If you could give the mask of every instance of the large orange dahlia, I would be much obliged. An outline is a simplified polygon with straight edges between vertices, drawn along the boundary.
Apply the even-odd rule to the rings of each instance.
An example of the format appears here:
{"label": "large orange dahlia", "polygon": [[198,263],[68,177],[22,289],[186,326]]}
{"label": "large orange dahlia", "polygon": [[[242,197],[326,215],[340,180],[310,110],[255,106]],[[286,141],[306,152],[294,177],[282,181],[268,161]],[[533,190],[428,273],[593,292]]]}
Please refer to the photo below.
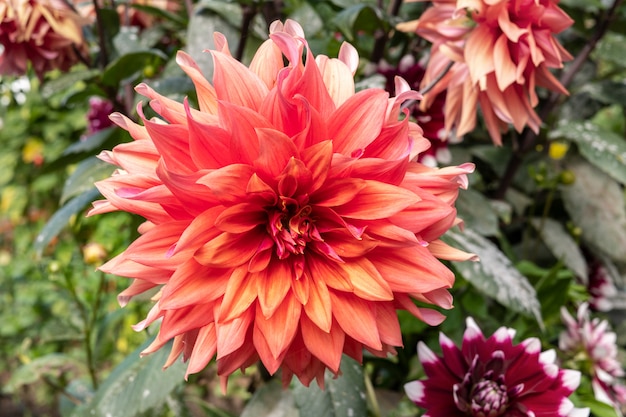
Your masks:
{"label": "large orange dahlia", "polygon": [[416,33],[433,43],[430,59],[422,85],[429,84],[444,71],[449,63],[454,63],[440,82],[425,96],[421,106],[428,109],[438,94],[447,90],[447,98],[445,112],[447,130],[456,130],[456,136],[462,136],[475,128],[477,107],[480,106],[486,126],[494,143],[501,144],[501,135],[511,123],[519,133],[526,125],[537,133],[542,122],[534,110],[538,103],[537,86],[544,87],[564,94],[568,92],[551,73],[550,69],[563,67],[563,61],[571,60],[571,56],[558,42],[554,36],[572,25],[573,21],[558,5],[559,0],[438,0],[421,15],[420,19],[398,25],[399,30]]}
{"label": "large orange dahlia", "polygon": [[392,98],[381,88],[355,92],[353,76],[359,58],[353,47],[344,43],[337,59],[312,55],[298,23],[273,23],[269,39],[261,46],[248,68],[232,57],[222,34],[215,34],[217,50],[210,50],[215,66],[212,86],[202,75],[191,57],[180,51],[176,61],[195,83],[199,109],[170,100],[142,84],[136,90],[151,99],[151,106],[162,118],[147,120],[138,106],[142,126],[117,113],[110,117],[136,139],[101,154],[101,158],[121,168],[111,177],[96,184],[106,199],[95,203],[90,214],[121,210],[141,215],[147,220],[140,228],[141,236],[121,254],[101,267],[103,271],[135,279],[118,298],[125,305],[133,296],[158,287],[153,308],[136,329],[142,329],[159,319],[159,334],[145,353],[152,353],[174,339],[168,366],[182,354],[190,373],[200,372],[215,356],[224,387],[231,372],[260,360],[271,374],[281,369],[284,384],[295,374],[307,386],[315,377],[321,385],[326,367],[337,374],[343,353],[361,361],[363,348],[381,357],[403,344],[395,310],[404,309],[433,326],[445,318],[438,311],[416,306],[414,300],[449,309],[454,275],[436,258],[465,259],[468,255],[445,245],[437,238],[457,222],[453,204],[473,165],[434,169],[411,161],[428,143],[417,126],[400,109],[402,101],[419,96],[398,78],[398,97]]}

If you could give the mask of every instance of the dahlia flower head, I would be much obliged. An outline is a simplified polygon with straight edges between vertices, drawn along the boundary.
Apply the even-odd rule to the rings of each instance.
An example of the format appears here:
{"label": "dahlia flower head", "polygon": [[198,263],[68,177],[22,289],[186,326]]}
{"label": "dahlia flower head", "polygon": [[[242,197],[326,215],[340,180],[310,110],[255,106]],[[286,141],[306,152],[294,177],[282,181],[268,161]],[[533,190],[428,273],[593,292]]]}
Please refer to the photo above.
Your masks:
{"label": "dahlia flower head", "polygon": [[[453,132],[445,130],[444,108],[445,104],[445,91],[437,95],[428,109],[422,109],[416,105],[411,107],[411,114],[416,120],[423,131],[423,135],[431,144],[430,148],[418,155],[418,161],[428,166],[436,166],[450,164],[452,157],[447,145],[460,142]],[[385,90],[393,94],[395,90],[395,77],[399,76],[407,82],[412,89],[418,90],[425,73],[425,67],[416,61],[412,55],[404,55],[397,64],[393,66],[383,60],[376,70],[387,79]]]}
{"label": "dahlia flower head", "polygon": [[486,339],[474,320],[469,317],[460,349],[442,332],[439,339],[443,356],[437,356],[421,341],[418,345],[418,351],[427,379],[409,382],[404,386],[408,397],[417,405],[427,410],[423,417],[502,417],[584,417],[589,415],[589,409],[576,409],[568,397],[580,384],[580,375],[578,371],[561,369],[555,364],[556,356],[554,350],[541,352],[541,344],[538,338],[529,338],[514,346],[515,329],[501,327],[490,337]]}
{"label": "dahlia flower head", "polygon": [[[156,19],[154,15],[133,7],[133,5],[143,6],[147,6],[172,13],[176,13],[181,7],[181,2],[177,0],[127,0],[115,7],[120,18],[120,22],[126,26],[134,26],[142,29],[150,27],[155,23]],[[93,21],[96,17],[96,12],[94,7],[93,0],[72,0],[75,7],[81,15]],[[99,7],[104,7],[106,3],[102,0],[98,0]]]}
{"label": "dahlia flower head", "polygon": [[82,18],[73,11],[69,7],[63,0],[5,0],[0,3],[0,58],[0,74],[9,75],[21,75],[26,73],[29,61],[37,75],[41,80],[45,73],[55,68],[66,72],[73,65],[79,61],[79,53],[87,53],[87,47],[82,35]]}
{"label": "dahlia flower head", "polygon": [[458,222],[453,205],[460,187],[466,187],[473,164],[433,169],[413,161],[429,145],[418,127],[400,109],[402,101],[420,97],[398,78],[395,98],[380,88],[355,92],[353,76],[359,62],[356,50],[349,44],[342,45],[338,59],[312,55],[300,26],[294,21],[272,23],[269,38],[261,45],[248,67],[231,57],[225,37],[215,33],[213,85],[206,80],[190,56],[179,51],[176,61],[194,82],[200,109],[168,99],[141,83],[136,89],[162,118],[147,120],[138,105],[142,126],[116,112],[110,118],[136,139],[101,154],[102,159],[121,168],[111,177],[96,185],[106,199],[95,203],[90,215],[118,210],[139,214],[147,220],[139,229],[141,236],[123,252],[101,267],[103,271],[135,279],[118,297],[122,306],[137,295],[156,288],[152,310],[134,329],[141,330],[159,319],[161,328],[154,342],[143,353],[152,353],[174,339],[166,367],[182,355],[188,363],[187,374],[199,372],[215,357],[224,390],[230,373],[260,361],[272,375],[281,368],[284,385],[295,375],[306,385],[316,378],[321,387],[326,368],[337,374],[343,353],[361,362],[363,349],[383,357],[403,344],[396,309],[406,310],[432,326],[445,319],[439,311],[416,306],[413,300],[450,309],[454,274],[437,259],[465,260],[473,256],[445,245],[438,237]]}
{"label": "dahlia flower head", "polygon": [[578,308],[575,319],[564,306],[561,310],[561,316],[566,328],[559,336],[559,348],[575,362],[579,362],[584,370],[592,376],[592,387],[596,399],[614,407],[619,415],[622,415],[620,409],[626,405],[626,388],[623,384],[624,370],[622,365],[619,361],[616,340],[616,333],[608,331],[608,321],[597,318],[590,319],[589,303],[582,303]]}
{"label": "dahlia flower head", "polygon": [[564,61],[571,60],[572,56],[561,46],[554,36],[572,25],[573,21],[558,5],[558,0],[438,0],[417,20],[403,23],[397,26],[400,31],[414,32],[433,43],[423,85],[427,85],[443,73],[448,65],[452,64],[447,73],[425,97],[421,104],[422,108],[428,108],[439,93],[446,91],[446,130],[456,130],[456,135],[460,137],[475,129],[477,108],[480,106],[484,121],[493,142],[499,146],[502,142],[501,134],[507,130],[510,123],[519,133],[526,125],[535,132],[539,131],[541,120],[534,110],[539,100],[535,88],[539,86],[564,94],[569,94],[549,70],[553,68],[562,68]]}

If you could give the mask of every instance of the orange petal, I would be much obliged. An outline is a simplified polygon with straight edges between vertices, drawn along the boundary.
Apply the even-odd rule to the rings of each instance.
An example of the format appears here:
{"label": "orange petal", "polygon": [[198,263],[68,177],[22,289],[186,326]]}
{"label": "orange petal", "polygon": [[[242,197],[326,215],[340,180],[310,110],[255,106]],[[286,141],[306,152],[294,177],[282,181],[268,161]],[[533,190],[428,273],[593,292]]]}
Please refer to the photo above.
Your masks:
{"label": "orange petal", "polygon": [[267,222],[267,212],[256,204],[244,203],[240,203],[226,208],[218,217],[215,221],[215,227],[225,232],[234,233],[243,233],[251,230],[254,228]]}
{"label": "orange petal", "polygon": [[218,323],[226,323],[239,317],[250,307],[257,297],[257,288],[256,279],[257,275],[254,273],[248,273],[246,267],[240,267],[234,270],[228,282],[222,303],[221,302]]}
{"label": "orange petal", "polygon": [[[219,360],[231,354],[241,348],[246,340],[250,326],[254,317],[254,309],[249,309],[236,318],[227,322],[219,322],[216,324],[217,346],[217,351],[218,367],[219,365]],[[223,309],[223,304],[221,308]]]}
{"label": "orange petal", "polygon": [[214,71],[213,82],[218,100],[232,103],[239,106],[257,111],[268,92],[267,86],[257,75],[244,65],[230,56],[217,51],[210,51],[214,61]]}
{"label": "orange petal", "polygon": [[248,262],[257,250],[263,239],[263,234],[251,231],[247,233],[231,233],[225,232],[219,235],[205,244],[195,253],[194,257],[200,264],[220,268],[229,268],[236,267]]}
{"label": "orange petal", "polygon": [[191,352],[185,378],[187,378],[189,374],[197,373],[204,369],[212,359],[217,350],[215,323],[209,323],[209,324],[199,329],[198,335],[193,347],[192,354]]}
{"label": "orange petal", "polygon": [[329,135],[334,143],[335,151],[349,156],[355,151],[361,150],[368,146],[380,133],[383,125],[388,98],[388,94],[384,90],[372,89],[366,89],[352,96],[336,109],[329,121]]}
{"label": "orange petal", "polygon": [[[255,325],[263,335],[267,343],[270,353],[275,360],[286,351],[295,336],[298,327],[301,314],[301,306],[292,294],[288,293],[280,305],[271,317],[265,319],[259,305],[257,305],[257,311],[255,319]],[[258,352],[262,359],[266,356],[263,352]]]}
{"label": "orange petal", "polygon": [[328,289],[324,281],[324,276],[318,276],[316,277],[308,275],[307,278],[309,282],[309,294],[307,302],[304,306],[305,313],[317,327],[326,332],[329,332],[332,322],[332,307]]}
{"label": "orange petal", "polygon": [[354,295],[336,291],[331,291],[330,296],[333,308],[333,315],[343,331],[357,341],[375,350],[382,350],[382,345],[379,335],[376,320],[374,303],[366,301]]}
{"label": "orange petal", "polygon": [[387,301],[393,299],[393,294],[389,285],[373,264],[367,259],[362,257],[350,260],[342,264],[337,265],[344,270],[354,288],[353,292],[356,296],[368,301]]}
{"label": "orange petal", "polygon": [[277,261],[269,263],[269,267],[259,273],[256,280],[257,284],[257,290],[260,310],[265,318],[268,319],[273,316],[284,301],[288,292],[291,287],[291,283],[293,279],[290,266],[285,261]]}
{"label": "orange petal", "polygon": [[301,326],[302,336],[307,349],[334,372],[338,373],[341,360],[345,338],[345,334],[335,322],[329,332],[323,331],[305,315],[301,319]]}
{"label": "orange petal", "polygon": [[334,208],[335,212],[343,217],[367,220],[371,220],[387,218],[420,201],[420,198],[414,193],[403,188],[375,181],[368,181],[364,183],[366,184],[352,200],[340,206]]}
{"label": "orange petal", "polygon": [[183,51],[177,51],[176,62],[193,81],[197,94],[200,110],[212,114],[217,114],[217,98],[215,90],[211,84],[206,79],[192,57]]}
{"label": "orange petal", "polygon": [[257,169],[257,171],[271,178],[278,176],[286,166],[291,158],[300,156],[292,140],[282,132],[273,129],[259,128],[256,132],[259,144],[259,153],[258,158],[254,161],[254,165]]}
{"label": "orange petal", "polygon": [[217,269],[204,266],[199,264],[192,258],[185,262],[176,270],[167,284],[163,289],[160,304],[163,309],[175,309],[193,305],[205,303],[213,301],[223,296],[232,272],[227,269]]}

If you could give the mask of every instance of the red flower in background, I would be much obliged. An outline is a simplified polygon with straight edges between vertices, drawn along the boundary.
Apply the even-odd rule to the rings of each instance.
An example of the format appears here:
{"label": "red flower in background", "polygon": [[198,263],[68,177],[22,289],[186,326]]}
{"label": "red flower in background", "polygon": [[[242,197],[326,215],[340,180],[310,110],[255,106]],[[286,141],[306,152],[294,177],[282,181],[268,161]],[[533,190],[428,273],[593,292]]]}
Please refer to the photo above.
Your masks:
{"label": "red flower in background", "polygon": [[442,0],[433,2],[433,7],[426,10],[418,20],[397,25],[399,30],[414,32],[433,43],[429,62],[423,84],[427,84],[441,74],[449,63],[454,63],[440,82],[424,98],[421,105],[423,109],[430,107],[438,94],[446,90],[445,118],[447,131],[455,130],[458,137],[474,130],[477,111],[479,104],[487,128],[494,143],[501,144],[501,134],[511,123],[519,133],[526,125],[537,133],[541,122],[534,109],[538,103],[536,87],[541,86],[567,95],[567,91],[550,72],[550,68],[562,68],[563,62],[572,58],[553,36],[569,27],[574,22],[558,5],[558,0]]}
{"label": "red flower in background", "polygon": [[439,312],[414,305],[413,300],[449,309],[454,275],[436,258],[465,259],[471,256],[447,246],[437,238],[457,222],[454,204],[459,187],[465,187],[472,164],[435,170],[410,160],[428,146],[419,127],[400,115],[401,102],[420,96],[398,78],[396,98],[377,88],[355,93],[353,75],[359,59],[354,48],[344,43],[338,59],[312,55],[297,22],[273,23],[269,40],[262,44],[248,68],[231,57],[224,36],[215,34],[217,49],[211,51],[215,66],[212,86],[201,74],[192,58],[180,51],[176,61],[195,83],[200,110],[164,97],[142,84],[137,87],[161,118],[148,121],[138,107],[144,125],[137,125],[119,113],[110,117],[136,139],[100,156],[120,168],[111,178],[96,184],[107,200],[94,203],[91,215],[121,209],[147,218],[140,230],[141,236],[129,248],[100,269],[135,280],[118,298],[124,305],[134,296],[156,287],[155,305],[137,331],[158,320],[162,323],[156,340],[144,353],[152,353],[174,339],[168,366],[181,355],[188,361],[188,374],[202,370],[214,357],[224,387],[231,372],[260,360],[271,374],[281,369],[284,384],[295,374],[307,386],[315,377],[321,385],[326,367],[337,374],[343,353],[361,361],[363,348],[383,357],[403,343],[395,309],[405,309],[429,324],[438,324],[445,318]]}
{"label": "red flower in background", "polygon": [[423,417],[463,417],[467,416],[482,417],[584,417],[589,415],[589,409],[576,409],[567,397],[579,386],[580,372],[559,369],[555,362],[556,356],[553,350],[542,352],[540,341],[535,338],[526,339],[517,345],[513,345],[514,329],[502,327],[486,339],[472,318],[468,318],[461,349],[441,332],[440,337],[442,356],[437,356],[421,341],[418,346],[419,357],[427,376],[426,380],[412,381],[404,386],[410,399],[427,410]]}
{"label": "red flower in background", "polygon": [[63,0],[4,0],[0,5],[0,63],[0,74],[19,75],[26,73],[29,61],[40,80],[46,72],[55,69],[66,71],[73,65],[79,61],[79,53],[86,53],[87,49],[82,36],[80,16],[71,10]]}

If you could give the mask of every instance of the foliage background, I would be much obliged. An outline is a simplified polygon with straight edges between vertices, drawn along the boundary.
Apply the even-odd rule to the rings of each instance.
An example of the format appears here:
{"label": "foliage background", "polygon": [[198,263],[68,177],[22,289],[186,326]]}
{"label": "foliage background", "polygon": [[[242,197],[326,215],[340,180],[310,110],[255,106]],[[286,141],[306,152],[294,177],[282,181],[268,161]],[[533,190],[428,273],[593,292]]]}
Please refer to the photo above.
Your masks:
{"label": "foliage background", "polygon": [[[394,66],[408,52],[424,59],[430,45],[415,36],[394,31],[395,24],[417,18],[427,5],[422,3],[342,0],[228,1],[198,0],[191,9],[181,7],[178,13],[131,5],[158,18],[155,26],[142,30],[121,25],[113,8],[101,9],[102,25],[83,29],[91,47],[90,66],[78,65],[68,73],[50,73],[42,82],[33,75],[0,78],[0,316],[0,415],[101,416],[264,416],[345,416],[412,416],[420,412],[403,394],[403,383],[423,376],[414,348],[421,339],[434,349],[439,330],[460,341],[466,316],[474,316],[487,335],[502,325],[517,328],[519,340],[538,335],[546,349],[555,347],[562,326],[558,310],[590,298],[589,277],[594,265],[604,265],[618,290],[608,298],[611,308],[596,315],[609,319],[622,349],[626,346],[625,294],[626,240],[626,9],[620,2],[568,0],[559,3],[577,22],[559,40],[576,58],[559,76],[569,84],[570,97],[543,95],[539,110],[545,122],[540,134],[508,132],[503,147],[494,147],[482,127],[450,147],[454,164],[472,160],[478,168],[456,205],[467,226],[447,235],[448,242],[479,255],[482,263],[451,264],[458,277],[453,291],[455,306],[442,326],[430,328],[407,315],[399,315],[406,346],[396,357],[384,359],[366,357],[364,367],[345,359],[342,378],[328,380],[325,392],[295,384],[286,392],[260,368],[232,379],[227,396],[220,395],[213,368],[183,380],[184,366],[180,363],[162,373],[165,350],[140,360],[138,352],[151,338],[150,329],[136,334],[130,327],[145,315],[149,303],[133,303],[121,310],[115,299],[128,281],[95,271],[99,259],[85,259],[88,243],[100,243],[108,258],[122,251],[135,237],[140,220],[122,212],[86,219],[85,208],[99,196],[92,183],[111,174],[112,168],[96,159],[96,154],[130,138],[112,127],[86,137],[88,98],[98,96],[113,100],[114,108],[132,116],[138,99],[131,88],[142,80],[161,93],[180,101],[186,96],[194,100],[192,85],[174,63],[175,50],[184,49],[197,59],[209,80],[212,69],[210,57],[201,50],[212,47],[211,32],[224,32],[235,53],[246,63],[265,37],[268,22],[289,17],[303,24],[313,52],[335,56],[344,39],[356,46],[362,58],[358,76],[359,86],[384,86],[384,79],[374,71],[382,59]],[[577,406],[589,406],[595,416],[617,416],[615,410],[594,400],[587,377],[574,397]]]}

